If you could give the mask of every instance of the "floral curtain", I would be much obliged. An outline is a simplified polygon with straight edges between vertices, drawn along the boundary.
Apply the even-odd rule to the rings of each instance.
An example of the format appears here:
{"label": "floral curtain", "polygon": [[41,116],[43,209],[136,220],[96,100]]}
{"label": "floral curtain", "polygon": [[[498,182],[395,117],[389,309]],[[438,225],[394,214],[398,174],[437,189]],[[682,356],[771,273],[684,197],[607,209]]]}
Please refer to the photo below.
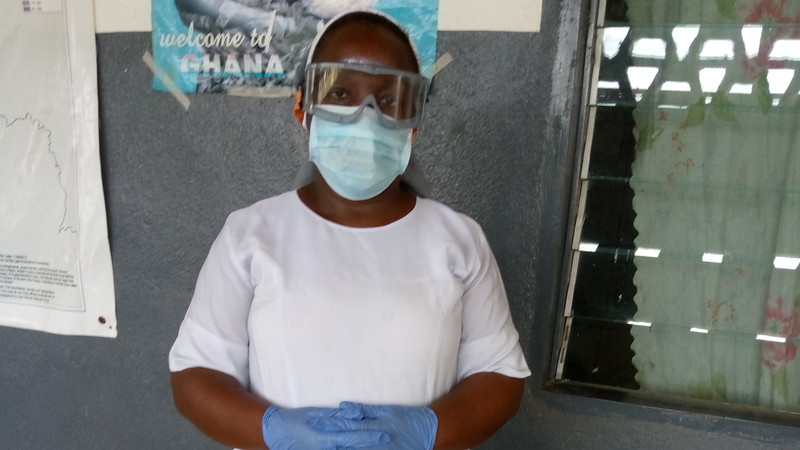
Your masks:
{"label": "floral curtain", "polygon": [[637,146],[630,184],[634,191],[635,226],[638,232],[635,282],[637,312],[631,323],[638,383],[644,391],[763,406],[784,411],[800,412],[800,362],[796,355],[800,325],[800,152],[800,1],[774,0],[627,0],[633,63],[627,71],[638,102],[635,111]]}

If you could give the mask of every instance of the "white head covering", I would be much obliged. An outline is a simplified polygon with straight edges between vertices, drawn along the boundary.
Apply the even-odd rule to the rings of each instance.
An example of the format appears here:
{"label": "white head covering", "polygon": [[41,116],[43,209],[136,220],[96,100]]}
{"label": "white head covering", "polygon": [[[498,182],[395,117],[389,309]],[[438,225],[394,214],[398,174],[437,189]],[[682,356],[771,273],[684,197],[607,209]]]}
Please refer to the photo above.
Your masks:
{"label": "white head covering", "polygon": [[352,9],[341,12],[330,19],[319,31],[310,45],[308,55],[306,59],[306,64],[311,63],[318,44],[322,37],[326,34],[328,30],[333,24],[342,19],[353,14],[366,14],[380,17],[392,23],[404,33],[408,43],[412,50],[418,65],[421,69],[421,58],[417,47],[413,39],[408,32],[405,27],[392,17],[384,12],[372,9]]}

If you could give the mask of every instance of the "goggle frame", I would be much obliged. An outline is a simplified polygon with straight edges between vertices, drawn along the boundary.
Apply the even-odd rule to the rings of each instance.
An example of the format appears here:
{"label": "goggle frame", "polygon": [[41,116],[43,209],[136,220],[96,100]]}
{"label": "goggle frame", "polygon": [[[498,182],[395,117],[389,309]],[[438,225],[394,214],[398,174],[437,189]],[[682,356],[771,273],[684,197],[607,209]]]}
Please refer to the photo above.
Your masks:
{"label": "goggle frame", "polygon": [[[358,120],[366,106],[373,106],[382,125],[390,129],[420,128],[422,121],[424,107],[431,82],[426,77],[414,72],[378,65],[354,63],[330,62],[318,62],[310,64],[306,67],[303,109],[307,114],[340,123],[352,123]],[[372,93],[364,97],[356,110],[349,114],[342,114],[325,109],[325,104],[315,101],[317,93],[309,91],[309,86],[313,86],[317,77],[317,72],[332,70],[352,70],[372,75],[384,75],[395,76],[409,81],[412,88],[414,113],[413,117],[406,119],[396,119],[384,113],[380,108],[377,100]]]}

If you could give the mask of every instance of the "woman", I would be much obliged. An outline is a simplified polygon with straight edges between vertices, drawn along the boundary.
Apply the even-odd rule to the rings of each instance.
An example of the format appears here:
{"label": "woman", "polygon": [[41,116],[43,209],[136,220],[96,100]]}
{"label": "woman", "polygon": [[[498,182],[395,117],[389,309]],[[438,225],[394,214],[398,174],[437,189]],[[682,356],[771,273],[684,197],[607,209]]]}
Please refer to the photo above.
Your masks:
{"label": "woman", "polygon": [[364,11],[337,15],[320,33],[311,50],[302,93],[305,125],[309,128],[309,153],[316,170],[312,183],[299,189],[265,200],[230,215],[202,268],[193,300],[169,357],[176,407],[204,432],[224,444],[245,448],[359,448],[413,449],[468,448],[485,440],[516,413],[528,370],[521,352],[497,266],[478,224],[432,200],[418,197],[401,177],[409,162],[412,137],[420,123],[427,88],[412,41],[398,25],[381,14]]}

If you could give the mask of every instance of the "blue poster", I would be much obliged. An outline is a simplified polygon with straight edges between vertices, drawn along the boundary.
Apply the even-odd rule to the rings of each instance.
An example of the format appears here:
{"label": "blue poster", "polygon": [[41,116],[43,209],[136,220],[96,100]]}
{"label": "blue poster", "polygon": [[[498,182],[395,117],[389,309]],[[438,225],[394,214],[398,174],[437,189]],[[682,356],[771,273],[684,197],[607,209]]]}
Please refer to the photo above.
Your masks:
{"label": "blue poster", "polygon": [[[224,93],[230,89],[240,87],[268,89],[294,87],[298,67],[302,66],[308,48],[320,28],[331,18],[344,10],[357,9],[376,9],[391,16],[404,26],[415,41],[419,50],[424,74],[431,77],[435,60],[438,17],[438,0],[162,0],[152,0],[153,50],[155,63],[183,92]],[[153,88],[160,90],[168,90],[160,79],[154,77]]]}

